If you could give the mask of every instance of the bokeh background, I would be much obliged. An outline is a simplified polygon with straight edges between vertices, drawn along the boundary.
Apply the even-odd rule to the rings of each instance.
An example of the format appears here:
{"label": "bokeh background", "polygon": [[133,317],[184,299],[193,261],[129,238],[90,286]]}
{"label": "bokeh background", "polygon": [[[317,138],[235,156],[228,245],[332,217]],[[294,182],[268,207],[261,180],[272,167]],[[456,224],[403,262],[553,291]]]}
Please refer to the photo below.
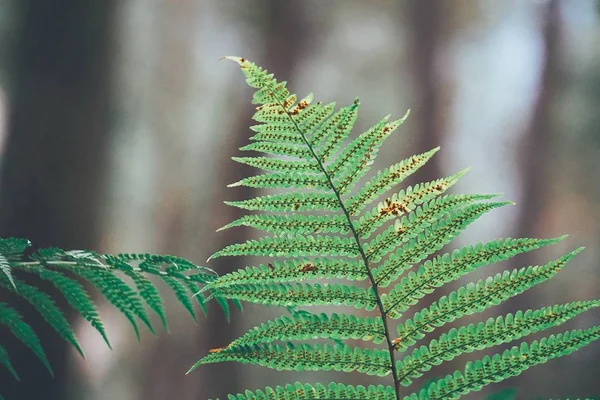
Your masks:
{"label": "bokeh background", "polygon": [[[485,314],[460,321],[469,322],[500,313],[600,296],[600,2],[591,0],[436,0],[369,1],[265,0],[55,0],[0,0],[0,235],[26,236],[38,246],[92,249],[101,252],[161,252],[186,257],[200,264],[223,244],[247,239],[252,232],[240,229],[215,234],[215,230],[239,215],[221,202],[257,194],[225,186],[250,172],[230,159],[250,136],[251,94],[235,64],[217,61],[221,55],[240,55],[267,67],[301,95],[313,91],[320,100],[349,104],[358,95],[362,103],[357,131],[365,129],[389,111],[399,118],[410,107],[411,118],[380,152],[379,167],[441,144],[443,150],[415,177],[421,181],[448,175],[470,165],[472,169],[454,190],[468,192],[500,192],[518,203],[481,218],[452,246],[504,236],[556,237],[568,232],[571,236],[559,245],[468,276],[460,284],[508,267],[538,263],[582,244],[588,248],[553,280]],[[41,322],[36,324],[57,373],[53,380],[24,348],[10,349],[22,377],[20,384],[1,374],[2,391],[8,399],[177,400],[203,399],[295,380],[328,381],[341,375],[277,373],[258,367],[227,364],[202,367],[186,377],[188,367],[211,348],[220,347],[251,326],[277,314],[275,309],[249,306],[228,324],[216,306],[196,326],[168,296],[171,333],[160,331],[157,338],[145,333],[139,344],[123,318],[108,307],[101,308],[115,350],[107,350],[97,333],[77,318],[72,319],[88,357],[84,362]],[[600,342],[574,355],[542,365],[493,389],[518,387],[519,398],[600,396]],[[567,327],[585,327],[600,323],[600,314],[593,310],[569,323]],[[223,273],[252,262],[228,259],[207,264]],[[462,366],[471,354],[431,373],[439,376]],[[345,379],[366,384],[370,380],[354,373]],[[388,383],[384,378],[369,378],[372,383]],[[484,391],[469,398],[484,398]]]}

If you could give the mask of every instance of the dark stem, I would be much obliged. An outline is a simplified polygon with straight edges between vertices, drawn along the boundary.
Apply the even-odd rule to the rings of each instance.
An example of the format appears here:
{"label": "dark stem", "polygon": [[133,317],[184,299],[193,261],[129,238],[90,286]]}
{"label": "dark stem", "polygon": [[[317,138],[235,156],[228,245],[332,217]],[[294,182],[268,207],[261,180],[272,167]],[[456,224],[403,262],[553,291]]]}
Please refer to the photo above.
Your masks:
{"label": "dark stem", "polygon": [[381,316],[390,357],[391,367],[391,372],[393,377],[395,392],[397,400],[400,400],[400,381],[397,373],[395,357],[395,348],[390,335],[387,320],[387,316],[378,291],[378,287],[374,277],[369,267],[369,262],[361,244],[359,236],[354,227],[349,213],[345,206],[340,193],[336,188],[330,176],[305,135],[292,116],[277,97],[273,94],[279,104],[288,116],[308,147],[312,155],[317,162],[320,169],[325,176],[331,189],[334,193],[347,220],[349,227],[356,242],[358,250],[363,260],[370,283],[374,293],[379,311]]}

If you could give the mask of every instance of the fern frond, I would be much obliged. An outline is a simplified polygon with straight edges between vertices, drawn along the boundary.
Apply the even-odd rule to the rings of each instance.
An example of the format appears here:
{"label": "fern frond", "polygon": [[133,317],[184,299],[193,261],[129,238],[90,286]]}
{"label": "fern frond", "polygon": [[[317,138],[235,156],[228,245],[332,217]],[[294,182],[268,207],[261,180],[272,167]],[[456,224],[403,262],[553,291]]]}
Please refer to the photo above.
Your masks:
{"label": "fern frond", "polygon": [[247,391],[243,394],[231,395],[227,396],[229,400],[256,400],[260,399],[279,400],[376,400],[396,400],[394,388],[390,386],[377,385],[369,385],[368,387],[347,385],[339,383],[330,383],[326,386],[319,383],[313,385],[305,383],[296,382],[295,384],[288,384],[284,386],[278,386],[274,388],[267,387],[263,390],[257,390],[253,392]]}
{"label": "fern frond", "polygon": [[[441,298],[430,306],[416,313],[413,317],[402,324],[398,325],[399,342],[397,348],[403,350],[412,345],[418,340],[424,337],[424,332],[431,332],[435,329],[464,316],[484,311],[488,308],[499,304],[511,297],[515,296],[551,278],[563,268],[566,263],[583,249],[580,248],[542,266],[528,267],[496,274],[495,276],[466,285]],[[390,318],[398,318],[401,313],[389,313]]]}
{"label": "fern frond", "polygon": [[268,171],[281,173],[288,172],[318,173],[319,169],[318,164],[314,161],[310,160],[304,161],[300,161],[284,160],[267,157],[232,157],[233,160],[239,163],[248,165],[250,166]]}
{"label": "fern frond", "polygon": [[10,261],[19,260],[23,258],[24,253],[27,248],[31,246],[31,242],[29,240],[21,238],[10,237],[8,238],[0,238],[0,252],[6,259]]}
{"label": "fern frond", "polygon": [[303,259],[280,261],[274,261],[268,265],[262,264],[258,266],[247,267],[224,275],[207,285],[203,290],[212,290],[234,285],[280,283],[297,282],[309,279],[328,279],[341,278],[351,280],[364,280],[368,278],[362,261],[324,258],[316,258],[314,259]]}
{"label": "fern frond", "polygon": [[498,196],[495,194],[483,195],[479,194],[467,195],[448,195],[436,198],[424,204],[420,207],[415,207],[436,196],[435,189],[438,185],[430,186],[436,182],[431,182],[423,185],[417,185],[413,188],[409,187],[406,191],[406,195],[403,191],[380,203],[373,209],[369,212],[364,214],[355,224],[357,233],[362,239],[366,239],[381,226],[386,222],[397,217],[404,217],[404,215],[414,210],[416,214],[406,216],[412,219],[416,217],[421,213],[426,213],[433,216],[442,215],[455,208],[459,208],[468,205],[481,201],[491,199]]}
{"label": "fern frond", "polygon": [[373,161],[384,141],[394,131],[405,121],[409,113],[407,112],[403,118],[387,123],[387,118],[382,121],[350,143],[343,151],[338,161],[334,162],[328,170],[333,178],[333,182],[340,194],[346,194],[353,188],[354,184],[367,173]]}
{"label": "fern frond", "polygon": [[311,144],[316,148],[316,152],[318,157],[322,163],[326,163],[330,161],[330,157],[338,152],[340,145],[349,135],[356,120],[360,103],[357,98],[353,105],[341,109],[323,124],[323,126],[315,132],[311,138]]}
{"label": "fern frond", "polygon": [[496,354],[491,357],[487,356],[481,359],[466,364],[464,371],[458,371],[435,382],[425,389],[406,397],[405,400],[429,400],[456,399],[472,391],[477,391],[487,384],[501,381],[509,377],[516,376],[532,366],[543,363],[549,360],[569,354],[600,338],[600,325],[586,330],[575,330],[556,335],[552,335],[530,343],[523,342],[519,347],[515,346],[501,354]]}
{"label": "fern frond", "polygon": [[259,304],[283,306],[305,306],[328,305],[344,305],[359,308],[363,308],[369,312],[377,307],[376,297],[371,289],[367,290],[353,286],[338,284],[263,284],[247,284],[245,285],[233,285],[218,289],[215,293],[222,297],[241,300]]}
{"label": "fern frond", "polygon": [[6,303],[0,302],[0,325],[6,326],[14,335],[17,339],[25,345],[39,358],[50,373],[54,375],[52,368],[47,358],[37,335],[31,327],[30,325],[23,321],[22,317],[16,310],[12,308]]}
{"label": "fern frond", "polygon": [[148,328],[153,334],[154,332],[150,319],[142,303],[136,293],[122,280],[114,274],[107,270],[101,268],[91,269],[82,269],[70,266],[60,266],[60,267],[73,273],[88,281],[115,307],[128,319],[134,330],[138,341],[140,337],[139,329],[136,321],[136,317],[140,319]]}
{"label": "fern frond", "polygon": [[343,340],[350,339],[371,341],[377,344],[382,343],[385,339],[382,321],[380,317],[373,318],[367,317],[363,318],[345,314],[314,314],[306,312],[292,314],[288,316],[283,316],[274,320],[268,321],[254,328],[231,343],[228,347],[246,346],[277,341],[304,340],[321,338]]}
{"label": "fern frond", "polygon": [[448,217],[437,222],[420,234],[417,239],[412,239],[393,254],[380,266],[375,268],[373,272],[377,285],[381,287],[386,287],[414,264],[421,261],[431,254],[440,249],[461,233],[471,223],[484,214],[494,209],[513,203],[509,202],[492,202],[486,203],[476,204],[450,213]]}
{"label": "fern frond", "polygon": [[[19,377],[12,364],[9,358],[8,353],[5,348],[4,346],[0,345],[0,364],[2,364],[16,380],[19,380]],[[1,324],[1,319],[0,322]]]}
{"label": "fern frond", "polygon": [[[385,256],[402,244],[418,236],[437,221],[454,211],[460,211],[456,208],[457,202],[449,201],[435,204],[433,207],[427,205],[418,208],[413,212],[396,220],[394,224],[389,226],[386,230],[374,238],[364,244],[365,254],[369,261],[374,262],[378,262]],[[466,203],[466,198],[462,200]],[[475,204],[474,201],[469,204]]]}
{"label": "fern frond", "polygon": [[372,178],[364,184],[357,194],[352,197],[349,201],[351,205],[349,208],[353,210],[362,208],[369,204],[396,185],[400,183],[415,172],[429,160],[440,148],[437,147],[427,152],[412,156],[379,172]]}
{"label": "fern frond", "polygon": [[313,193],[289,192],[284,194],[262,196],[247,200],[237,201],[226,201],[225,204],[248,210],[276,212],[303,211],[321,210],[328,211],[336,211],[341,209],[335,195],[328,193]]}
{"label": "fern frond", "polygon": [[127,276],[131,278],[135,285],[139,293],[140,297],[144,300],[148,307],[158,315],[162,324],[165,329],[168,329],[166,314],[162,297],[155,286],[148,278],[143,275],[139,274],[132,270],[124,271]]}
{"label": "fern frond", "polygon": [[291,215],[271,215],[258,214],[254,215],[246,215],[219,229],[219,231],[238,226],[245,226],[272,233],[302,234],[313,233],[339,233],[346,234],[351,232],[347,221],[343,216],[335,215],[330,216],[293,214]]}
{"label": "fern frond", "polygon": [[565,236],[554,239],[515,239],[497,240],[482,244],[464,246],[452,252],[438,256],[420,266],[416,272],[412,271],[397,284],[389,293],[381,297],[387,311],[392,314],[403,313],[412,305],[416,304],[422,297],[433,292],[437,288],[447,283],[455,280],[479,268],[498,262],[509,259],[519,254],[557,243],[567,237]]}
{"label": "fern frond", "polygon": [[251,151],[260,152],[273,155],[281,155],[299,159],[309,159],[311,156],[310,152],[303,146],[284,143],[262,142],[255,142],[240,148],[241,151]]}
{"label": "fern frond", "polygon": [[70,305],[99,332],[102,337],[109,348],[112,348],[108,339],[107,333],[94,303],[87,292],[79,282],[64,275],[63,273],[38,266],[24,265],[17,268],[34,274],[40,278],[49,282],[60,291]]}
{"label": "fern frond", "polygon": [[[313,103],[312,93],[301,100],[266,70],[242,58],[225,57],[238,63],[251,87],[256,88],[252,102],[259,105],[253,119],[262,124],[252,127],[254,142],[241,150],[255,150],[276,156],[234,158],[238,161],[269,172],[245,178],[233,185],[283,189],[281,193],[225,203],[258,213],[241,217],[221,229],[246,225],[273,235],[226,247],[212,256],[262,256],[276,258],[271,262],[239,270],[212,280],[199,291],[221,302],[229,300],[287,307],[290,314],[261,324],[223,348],[213,350],[195,365],[234,360],[284,370],[326,370],[357,371],[393,377],[394,386],[369,388],[296,384],[237,395],[229,399],[400,399],[401,383],[406,385],[431,367],[465,353],[502,343],[555,326],[600,303],[591,301],[526,311],[449,331],[396,363],[395,355],[409,348],[431,331],[463,316],[480,312],[553,277],[579,249],[545,265],[509,271],[467,285],[443,297],[395,327],[390,324],[432,291],[484,266],[555,243],[562,239],[507,239],[469,246],[427,260],[483,215],[510,202],[487,202],[497,195],[443,195],[465,172],[405,188],[395,188],[431,158],[437,149],[408,158],[379,172],[359,186],[387,137],[409,116],[391,122],[388,115],[355,138],[350,138],[360,102],[335,110],[335,104]],[[380,313],[375,318],[332,313],[313,314],[295,307],[343,305]],[[352,349],[345,340],[371,340],[374,345],[385,344],[387,349],[370,350]],[[454,398],[488,380],[472,381],[449,396]],[[337,346],[305,343],[316,339],[333,341]],[[430,391],[444,398],[443,382]],[[430,395],[426,389],[414,397],[425,400]],[[368,281],[366,289],[352,281]],[[344,284],[326,281],[332,279],[344,279]],[[396,283],[386,294],[381,289]],[[478,374],[491,372],[486,365]],[[394,327],[399,337],[392,336]]]}
{"label": "fern frond", "polygon": [[14,280],[14,288],[7,280],[1,279],[0,285],[10,290],[18,296],[21,297],[37,310],[44,319],[61,337],[72,345],[83,357],[83,352],[74,334],[73,329],[60,309],[56,305],[54,301],[51,297],[34,286],[29,285],[18,279]]}
{"label": "fern frond", "polygon": [[326,255],[355,257],[359,255],[359,252],[355,242],[348,238],[333,236],[290,235],[286,235],[262,238],[228,246],[212,255],[209,259],[226,256],[270,256],[268,257],[311,256]]}
{"label": "fern frond", "polygon": [[326,371],[331,370],[349,372],[355,371],[369,375],[385,376],[390,373],[389,356],[387,350],[371,349],[362,349],[357,347],[323,344],[297,344],[287,343],[287,346],[271,344],[258,344],[250,346],[244,346],[230,347],[214,350],[194,365],[189,372],[204,364],[228,361],[235,361],[247,364],[255,364],[278,370],[303,371]]}
{"label": "fern frond", "polygon": [[12,273],[11,267],[8,260],[4,255],[0,254],[0,272],[3,273],[7,280],[9,281],[13,288],[17,288],[16,287]]}
{"label": "fern frond", "polygon": [[[382,202],[378,203],[377,206],[360,216],[357,222],[357,232],[361,237],[366,238],[386,221],[410,212],[418,205],[425,203],[443,193],[449,188],[453,186],[469,169],[465,169],[457,174],[429,182],[416,184],[400,191]],[[360,202],[353,198],[348,206],[348,212],[352,215],[360,215],[362,209],[372,202]]]}
{"label": "fern frond", "polygon": [[600,301],[582,301],[542,308],[537,310],[517,311],[516,313],[489,319],[487,321],[451,329],[448,333],[444,333],[437,339],[432,340],[428,345],[416,349],[397,364],[398,377],[404,386],[410,385],[413,379],[422,376],[424,372],[439,364],[449,361],[462,354],[485,349],[503,343],[508,343],[534,333],[558,326],[584,312],[600,306]]}

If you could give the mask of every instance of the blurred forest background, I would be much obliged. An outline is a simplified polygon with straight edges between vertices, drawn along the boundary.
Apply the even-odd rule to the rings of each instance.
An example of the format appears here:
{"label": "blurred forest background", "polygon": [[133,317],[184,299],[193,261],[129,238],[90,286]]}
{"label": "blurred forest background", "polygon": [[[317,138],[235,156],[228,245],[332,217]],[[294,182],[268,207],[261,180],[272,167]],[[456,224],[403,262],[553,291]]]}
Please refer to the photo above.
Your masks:
{"label": "blurred forest background", "polygon": [[[413,115],[381,152],[377,166],[384,167],[411,154],[442,145],[442,151],[415,178],[424,181],[473,167],[454,190],[464,192],[502,192],[518,206],[499,210],[475,223],[454,246],[508,236],[570,237],[556,247],[466,277],[467,282],[501,269],[543,261],[582,244],[588,249],[553,280],[469,322],[506,312],[600,296],[600,1],[452,0],[353,1],[281,0],[234,1],[230,0],[66,0],[47,2],[32,0],[0,0],[0,235],[28,237],[36,245],[113,252],[160,252],[186,257],[199,264],[226,243],[243,240],[252,233],[242,229],[213,233],[238,215],[221,202],[256,194],[225,187],[249,172],[231,160],[250,135],[251,95],[235,65],[217,61],[221,55],[240,55],[267,67],[301,95],[314,91],[319,100],[350,104],[356,95],[363,101],[357,129],[363,130],[389,112],[400,117],[410,107]],[[53,380],[27,350],[17,347],[10,349],[22,382],[0,374],[3,393],[8,399],[181,400],[213,398],[235,391],[297,380],[330,381],[321,374],[276,373],[257,367],[227,364],[202,367],[186,377],[188,367],[211,348],[220,347],[248,328],[277,314],[279,310],[248,306],[228,324],[215,304],[196,327],[180,306],[170,302],[171,333],[145,334],[139,344],[122,316],[101,309],[115,351],[107,350],[98,334],[80,320],[73,320],[88,358],[83,361],[41,322],[34,325],[41,335],[57,374]],[[576,354],[542,365],[494,389],[516,385],[522,398],[600,396],[600,342]],[[223,274],[253,261],[228,259],[207,264]],[[600,323],[598,311],[592,311],[568,324],[574,328]],[[460,368],[473,355],[455,360],[451,369]],[[369,382],[364,376],[351,375],[352,382]],[[433,374],[444,375],[451,368],[436,368]],[[387,383],[386,379],[374,377],[370,382]]]}

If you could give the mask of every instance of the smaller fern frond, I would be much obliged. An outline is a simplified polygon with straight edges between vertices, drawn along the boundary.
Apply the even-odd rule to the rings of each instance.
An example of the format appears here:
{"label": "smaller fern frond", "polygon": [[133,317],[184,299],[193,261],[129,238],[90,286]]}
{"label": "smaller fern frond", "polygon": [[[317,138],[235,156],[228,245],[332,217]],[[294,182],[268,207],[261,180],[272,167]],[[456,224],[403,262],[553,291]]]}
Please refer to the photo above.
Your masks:
{"label": "smaller fern frond", "polygon": [[320,338],[342,340],[350,339],[370,341],[376,344],[382,343],[385,339],[381,317],[372,318],[368,317],[357,317],[353,315],[339,314],[334,313],[329,315],[323,313],[317,314],[302,312],[268,321],[254,328],[231,343],[228,347],[246,346],[277,341],[304,340]]}
{"label": "smaller fern frond", "polygon": [[[152,278],[165,281],[175,293],[180,303],[195,317],[190,297],[218,276],[209,268],[198,266],[185,259],[168,255],[144,254],[123,254],[111,255],[82,250],[64,250],[57,248],[45,248],[26,256],[24,252],[31,243],[23,239],[9,238],[0,240],[0,259],[10,270],[12,280],[4,273],[0,273],[0,288],[12,296],[21,298],[35,309],[40,315],[61,337],[72,345],[83,357],[83,352],[75,336],[74,330],[52,297],[40,287],[34,285],[34,277],[50,283],[77,313],[90,323],[100,334],[110,348],[110,343],[104,326],[94,302],[80,281],[84,280],[101,293],[129,320],[139,339],[138,319],[154,332],[146,307],[155,312],[167,329],[167,323],[163,301]],[[4,325],[40,359],[48,369],[52,371],[36,333],[14,308],[4,303],[0,303],[0,325]],[[0,345],[0,364],[16,377],[4,348]],[[228,300],[216,297],[220,305],[228,312]],[[197,296],[198,301],[205,312],[204,296]],[[133,287],[126,283],[125,278],[131,279]]]}
{"label": "smaller fern frond", "polygon": [[0,271],[6,278],[10,283],[15,290],[17,288],[16,287],[13,276],[12,277],[12,272],[10,264],[8,260],[4,255],[0,254]]}
{"label": "smaller fern frond", "polygon": [[286,345],[260,344],[249,346],[229,347],[221,349],[216,349],[193,365],[188,373],[203,364],[231,361],[235,361],[246,364],[254,364],[277,370],[302,371],[326,371],[330,370],[350,372],[355,371],[369,375],[385,376],[390,373],[389,355],[387,350],[373,349],[365,349],[340,345],[318,344],[311,345],[307,344],[297,344],[287,343]]}
{"label": "smaller fern frond", "polygon": [[[563,268],[567,262],[583,249],[579,248],[561,257],[542,266],[528,267],[496,274],[495,276],[466,285],[441,298],[430,306],[416,313],[413,317],[397,327],[399,337],[398,350],[404,350],[423,337],[425,332],[431,332],[435,329],[464,316],[481,312],[523,292],[551,278]],[[393,318],[398,318],[400,313],[389,315]]]}
{"label": "smaller fern frond", "polygon": [[49,281],[52,285],[58,289],[72,307],[99,332],[102,337],[109,348],[112,348],[96,307],[94,303],[87,292],[79,282],[66,276],[61,272],[45,268],[38,265],[34,266],[28,265],[18,267],[20,269],[32,273],[44,280]]}
{"label": "smaller fern frond", "polygon": [[0,252],[6,259],[10,261],[21,260],[27,248],[31,246],[31,242],[29,240],[21,238],[10,237],[8,238],[0,238]]}
{"label": "smaller fern frond", "polygon": [[263,390],[257,390],[253,392],[248,390],[244,393],[228,396],[228,400],[255,400],[259,399],[280,400],[373,400],[397,400],[393,386],[374,385],[370,385],[366,387],[360,385],[356,386],[330,382],[327,386],[320,383],[310,384],[297,382],[283,386],[267,387]]}
{"label": "smaller fern frond", "polygon": [[10,360],[7,352],[4,346],[0,345],[0,364],[2,364],[16,380],[20,380],[19,377]]}
{"label": "smaller fern frond", "polygon": [[83,357],[83,352],[76,338],[73,330],[67,319],[51,297],[36,287],[25,283],[18,279],[14,279],[15,287],[8,285],[6,281],[0,279],[0,285],[12,290],[17,296],[21,297],[37,310],[44,319],[61,337],[72,345]]}
{"label": "smaller fern frond", "polygon": [[0,302],[0,325],[4,325],[10,330],[17,339],[25,345],[39,358],[50,373],[54,376],[54,373],[40,342],[39,338],[30,325],[23,321],[22,317],[16,310],[5,303]]}
{"label": "smaller fern frond", "polygon": [[579,349],[600,338],[600,325],[586,330],[578,330],[568,331],[561,334],[553,335],[528,343],[524,342],[502,353],[484,357],[480,359],[466,364],[464,371],[458,371],[433,383],[425,389],[404,398],[406,400],[430,400],[455,399],[472,391],[478,391],[485,385],[503,380],[509,377],[516,376],[534,365],[544,363],[549,360],[567,355]]}

